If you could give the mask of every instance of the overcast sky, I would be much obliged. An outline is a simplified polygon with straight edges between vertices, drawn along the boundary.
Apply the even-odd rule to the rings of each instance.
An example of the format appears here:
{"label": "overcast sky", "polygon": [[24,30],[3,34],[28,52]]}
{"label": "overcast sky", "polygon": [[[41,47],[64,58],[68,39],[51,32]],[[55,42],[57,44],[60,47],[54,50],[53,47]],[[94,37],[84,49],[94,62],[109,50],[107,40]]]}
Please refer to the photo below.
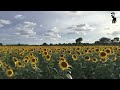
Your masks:
{"label": "overcast sky", "polygon": [[112,24],[111,11],[0,11],[0,42],[4,44],[15,44],[19,43],[24,44],[41,44],[45,42],[49,44],[50,43],[73,43],[78,37],[82,37],[83,38],[83,42],[87,42],[92,43],[98,40],[102,37],[107,37],[112,39],[115,37],[119,37],[120,35],[120,12],[118,11],[114,11],[116,14],[117,19],[117,23],[116,24]]}

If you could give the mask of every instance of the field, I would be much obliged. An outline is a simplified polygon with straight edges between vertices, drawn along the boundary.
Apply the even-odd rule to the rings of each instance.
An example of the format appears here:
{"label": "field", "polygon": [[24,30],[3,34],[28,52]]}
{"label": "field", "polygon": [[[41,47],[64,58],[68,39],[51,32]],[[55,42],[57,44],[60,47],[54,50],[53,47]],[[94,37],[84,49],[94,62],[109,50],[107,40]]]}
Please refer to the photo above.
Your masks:
{"label": "field", "polygon": [[0,79],[119,79],[120,77],[120,46],[0,46]]}

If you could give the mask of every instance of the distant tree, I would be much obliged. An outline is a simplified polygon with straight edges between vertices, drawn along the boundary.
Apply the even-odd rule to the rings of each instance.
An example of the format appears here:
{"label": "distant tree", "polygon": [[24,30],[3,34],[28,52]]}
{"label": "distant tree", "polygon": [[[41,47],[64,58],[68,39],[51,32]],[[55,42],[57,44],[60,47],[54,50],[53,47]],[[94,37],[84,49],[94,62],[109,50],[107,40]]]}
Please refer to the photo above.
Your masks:
{"label": "distant tree", "polygon": [[0,43],[0,46],[4,44]]}
{"label": "distant tree", "polygon": [[80,37],[81,38],[76,39],[76,43],[81,43],[82,40],[84,40]]}
{"label": "distant tree", "polygon": [[115,37],[114,40],[117,40],[115,41],[119,42],[119,37]]}
{"label": "distant tree", "polygon": [[103,37],[99,39],[100,43],[111,43],[111,39],[109,38]]}
{"label": "distant tree", "polygon": [[48,44],[47,43],[43,43],[43,46],[47,46]]}
{"label": "distant tree", "polygon": [[100,41],[95,41],[95,44],[100,44]]}
{"label": "distant tree", "polygon": [[50,47],[51,46],[54,44],[50,43]]}
{"label": "distant tree", "polygon": [[58,45],[61,46],[63,44],[59,43]]}
{"label": "distant tree", "polygon": [[22,44],[18,43],[17,45],[20,46]]}

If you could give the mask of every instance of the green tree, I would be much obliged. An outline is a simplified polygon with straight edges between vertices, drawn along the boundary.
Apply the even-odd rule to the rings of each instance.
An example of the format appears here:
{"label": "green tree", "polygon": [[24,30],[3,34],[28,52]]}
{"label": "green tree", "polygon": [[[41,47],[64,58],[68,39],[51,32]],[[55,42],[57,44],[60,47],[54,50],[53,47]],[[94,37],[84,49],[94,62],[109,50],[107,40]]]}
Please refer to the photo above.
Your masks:
{"label": "green tree", "polygon": [[81,38],[76,39],[76,43],[81,43],[82,40],[84,40],[80,37]]}
{"label": "green tree", "polygon": [[111,43],[111,39],[109,38],[103,37],[99,39],[100,43]]}

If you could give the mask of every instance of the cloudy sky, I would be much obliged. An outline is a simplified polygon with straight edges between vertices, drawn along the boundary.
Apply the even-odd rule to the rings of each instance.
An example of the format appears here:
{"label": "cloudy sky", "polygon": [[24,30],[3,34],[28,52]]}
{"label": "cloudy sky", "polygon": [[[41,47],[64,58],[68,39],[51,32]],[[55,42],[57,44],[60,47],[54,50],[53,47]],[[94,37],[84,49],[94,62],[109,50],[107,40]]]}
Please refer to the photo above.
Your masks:
{"label": "cloudy sky", "polygon": [[114,11],[116,14],[117,19],[117,23],[116,24],[112,24],[111,21],[112,21],[111,14],[112,11],[0,11],[0,42],[4,44],[15,44],[19,43],[24,44],[41,44],[45,42],[49,44],[50,43],[72,43],[76,41],[74,40],[80,37],[84,38],[83,39],[83,42],[90,43],[92,43],[98,40],[102,37],[106,37],[110,38],[119,37],[120,35],[120,12],[118,11]]}

